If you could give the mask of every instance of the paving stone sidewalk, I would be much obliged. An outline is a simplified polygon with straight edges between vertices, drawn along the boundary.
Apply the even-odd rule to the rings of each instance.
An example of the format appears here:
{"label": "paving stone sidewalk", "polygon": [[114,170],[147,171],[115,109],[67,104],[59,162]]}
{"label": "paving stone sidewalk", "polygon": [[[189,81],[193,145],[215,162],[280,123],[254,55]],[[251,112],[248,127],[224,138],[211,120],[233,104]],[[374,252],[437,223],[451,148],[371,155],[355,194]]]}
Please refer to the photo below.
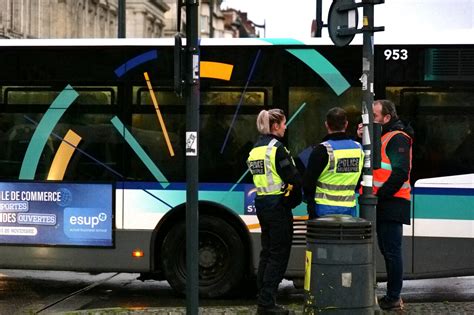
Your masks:
{"label": "paving stone sidewalk", "polygon": [[[404,314],[425,314],[429,315],[433,314],[466,315],[474,314],[474,301],[472,302],[448,302],[426,303],[406,303],[404,310],[386,312],[382,310],[379,314],[387,315]],[[116,308],[88,310],[60,313],[62,315],[153,315],[185,315],[187,310],[183,307],[171,308],[167,308],[155,308],[133,309]],[[199,315],[252,315],[256,313],[256,307],[242,306],[225,306],[220,307],[203,307],[199,308]],[[294,304],[285,306],[296,315],[303,314],[302,305]]]}

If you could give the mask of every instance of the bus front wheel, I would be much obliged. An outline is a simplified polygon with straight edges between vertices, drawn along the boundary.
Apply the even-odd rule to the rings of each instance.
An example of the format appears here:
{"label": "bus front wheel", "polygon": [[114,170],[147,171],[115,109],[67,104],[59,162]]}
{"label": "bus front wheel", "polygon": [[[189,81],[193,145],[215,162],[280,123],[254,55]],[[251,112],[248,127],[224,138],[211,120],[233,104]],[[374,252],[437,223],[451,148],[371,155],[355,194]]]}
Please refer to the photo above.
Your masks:
{"label": "bus front wheel", "polygon": [[[244,274],[246,263],[244,245],[239,235],[231,225],[221,218],[203,215],[200,217],[199,232],[199,248],[198,252],[199,274],[199,296],[206,298],[219,297],[227,295],[233,291],[240,283]],[[179,293],[184,294],[186,287],[186,247],[185,226],[184,222],[180,222],[173,227],[165,237],[161,248],[162,266],[165,277],[173,289]]]}

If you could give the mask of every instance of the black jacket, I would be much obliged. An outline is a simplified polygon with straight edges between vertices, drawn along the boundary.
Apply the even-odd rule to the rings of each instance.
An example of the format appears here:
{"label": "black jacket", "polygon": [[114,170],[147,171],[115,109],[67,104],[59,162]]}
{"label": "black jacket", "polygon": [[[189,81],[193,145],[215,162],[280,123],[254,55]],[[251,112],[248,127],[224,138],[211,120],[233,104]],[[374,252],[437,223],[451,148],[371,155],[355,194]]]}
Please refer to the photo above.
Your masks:
{"label": "black jacket", "polygon": [[273,135],[264,135],[259,138],[254,147],[265,146],[274,138],[281,142],[282,144],[277,147],[275,158],[275,165],[277,173],[285,184],[291,184],[293,188],[290,194],[281,200],[282,195],[276,196],[265,196],[271,205],[274,201],[269,199],[278,199],[283,202],[284,205],[289,208],[293,208],[300,204],[302,199],[301,186],[302,188],[302,179],[300,174],[294,164],[290,155],[285,148],[281,140]]}
{"label": "black jacket", "polygon": [[386,148],[386,153],[390,161],[392,169],[391,175],[377,193],[378,200],[377,211],[377,220],[384,221],[394,221],[406,224],[410,224],[410,208],[411,202],[402,198],[398,198],[393,196],[401,187],[405,181],[409,178],[411,161],[410,160],[410,150],[414,136],[414,132],[411,126],[405,124],[400,120],[396,120],[382,126],[382,136],[388,132],[399,130],[403,131],[411,137],[408,138],[400,133],[391,138]]}

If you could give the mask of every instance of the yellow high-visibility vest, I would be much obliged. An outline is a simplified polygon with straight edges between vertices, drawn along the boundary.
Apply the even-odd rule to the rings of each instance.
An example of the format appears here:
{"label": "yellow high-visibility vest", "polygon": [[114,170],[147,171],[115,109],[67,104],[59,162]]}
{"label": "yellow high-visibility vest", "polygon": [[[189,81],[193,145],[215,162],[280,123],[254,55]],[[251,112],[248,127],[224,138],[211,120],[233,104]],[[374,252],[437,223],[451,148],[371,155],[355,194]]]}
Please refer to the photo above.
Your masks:
{"label": "yellow high-visibility vest", "polygon": [[328,162],[317,181],[316,188],[315,201],[317,205],[323,205],[339,207],[353,207],[356,205],[355,190],[362,170],[364,154],[360,144],[351,140],[329,140],[322,143],[326,148],[328,155]]}
{"label": "yellow high-visibility vest", "polygon": [[278,146],[282,144],[277,139],[272,139],[267,145],[259,146],[254,148],[250,151],[248,160],[247,161],[248,168],[253,176],[253,181],[257,190],[257,195],[278,195],[284,193],[283,189],[284,185],[283,181],[276,171],[275,160],[276,153]]}

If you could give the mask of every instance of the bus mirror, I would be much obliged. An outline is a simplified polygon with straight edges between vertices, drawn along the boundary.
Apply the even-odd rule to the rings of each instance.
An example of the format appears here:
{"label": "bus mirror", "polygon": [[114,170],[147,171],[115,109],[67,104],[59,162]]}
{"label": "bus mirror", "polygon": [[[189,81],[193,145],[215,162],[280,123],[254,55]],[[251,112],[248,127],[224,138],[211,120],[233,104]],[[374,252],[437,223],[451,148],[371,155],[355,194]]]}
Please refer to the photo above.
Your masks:
{"label": "bus mirror", "polygon": [[177,33],[175,36],[174,55],[174,87],[175,93],[181,96],[183,91],[184,83],[184,69],[183,64],[184,60],[184,50],[182,44],[182,38],[185,36],[181,33]]}
{"label": "bus mirror", "polygon": [[374,122],[373,125],[373,169],[380,169],[381,165],[381,137],[382,125]]}

